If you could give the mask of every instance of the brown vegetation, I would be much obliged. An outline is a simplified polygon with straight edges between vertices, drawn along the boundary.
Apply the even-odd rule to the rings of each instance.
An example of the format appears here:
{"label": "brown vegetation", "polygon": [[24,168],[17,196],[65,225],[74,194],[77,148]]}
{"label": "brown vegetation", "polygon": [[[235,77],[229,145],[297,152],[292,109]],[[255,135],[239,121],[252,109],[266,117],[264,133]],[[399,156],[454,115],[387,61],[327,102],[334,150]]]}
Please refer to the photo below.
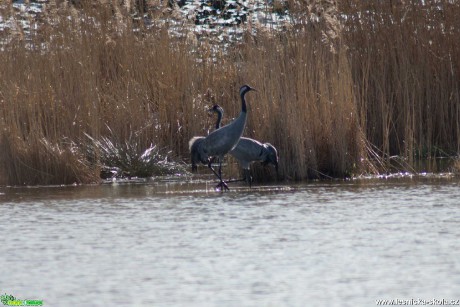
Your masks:
{"label": "brown vegetation", "polygon": [[437,156],[456,155],[460,150],[460,68],[460,20],[457,16],[460,12],[460,4],[456,1],[426,1],[426,5],[420,1],[413,0],[404,2],[384,1],[343,1],[342,6],[344,13],[348,16],[343,33],[349,49],[349,54],[356,91],[357,106],[360,111],[360,121],[368,140],[382,150],[385,156],[401,155],[409,159],[411,165],[415,159]]}
{"label": "brown vegetation", "polygon": [[[376,158],[401,155],[411,160],[442,153],[452,154],[460,151],[460,55],[459,26],[460,3],[445,1],[437,5],[411,1],[405,4],[391,5],[384,1],[366,1],[364,6],[355,1],[342,1],[339,6],[321,13],[315,21],[306,23],[301,10],[296,8],[297,23],[282,33],[259,31],[257,35],[246,34],[240,43],[230,44],[226,52],[216,52],[216,48],[204,39],[197,41],[170,36],[167,25],[160,22],[147,30],[140,24],[134,24],[126,6],[111,4],[86,5],[81,0],[78,8],[63,3],[51,7],[40,23],[40,27],[27,37],[22,33],[4,33],[2,40],[9,40],[0,53],[0,177],[4,184],[54,184],[98,181],[101,164],[97,148],[89,156],[87,148],[93,145],[92,140],[114,138],[113,144],[134,140],[140,152],[155,145],[172,151],[175,159],[188,162],[188,140],[194,135],[204,135],[214,126],[204,110],[217,102],[226,110],[226,118],[236,117],[240,107],[238,88],[246,82],[259,90],[248,98],[250,117],[245,135],[276,145],[280,156],[280,172],[283,178],[302,179],[326,176],[341,177],[377,170]],[[255,176],[275,178],[260,167],[256,167]],[[309,6],[310,15],[318,11]]]}

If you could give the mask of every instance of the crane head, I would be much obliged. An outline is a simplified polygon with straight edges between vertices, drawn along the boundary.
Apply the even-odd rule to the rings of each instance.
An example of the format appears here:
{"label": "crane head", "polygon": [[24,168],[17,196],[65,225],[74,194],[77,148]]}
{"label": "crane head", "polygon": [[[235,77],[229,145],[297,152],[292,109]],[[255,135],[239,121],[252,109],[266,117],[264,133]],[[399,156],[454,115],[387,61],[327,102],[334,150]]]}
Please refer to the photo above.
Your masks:
{"label": "crane head", "polygon": [[217,104],[212,107],[208,109],[208,113],[211,117],[212,113],[217,113],[221,115],[221,117],[224,113],[224,111],[222,107]]}
{"label": "crane head", "polygon": [[244,96],[247,92],[252,91],[257,91],[257,90],[248,85],[243,85],[240,89],[240,96]]}

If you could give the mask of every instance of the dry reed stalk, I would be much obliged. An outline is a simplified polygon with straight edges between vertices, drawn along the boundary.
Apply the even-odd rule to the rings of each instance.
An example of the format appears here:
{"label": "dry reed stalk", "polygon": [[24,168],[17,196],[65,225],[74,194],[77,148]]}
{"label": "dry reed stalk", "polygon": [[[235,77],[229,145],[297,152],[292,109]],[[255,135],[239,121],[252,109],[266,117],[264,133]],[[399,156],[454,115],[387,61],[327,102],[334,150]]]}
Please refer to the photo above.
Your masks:
{"label": "dry reed stalk", "polygon": [[[47,17],[56,24],[33,37],[37,50],[29,50],[20,42],[7,51],[4,58],[6,82],[2,83],[4,125],[13,139],[21,140],[21,146],[5,145],[12,153],[3,153],[5,164],[19,158],[30,172],[51,174],[55,172],[68,172],[67,168],[52,168],[43,161],[47,155],[52,155],[48,147],[40,145],[42,140],[60,149],[68,139],[83,142],[85,133],[96,139],[115,134],[118,141],[130,139],[133,134],[141,138],[138,146],[145,149],[152,142],[160,146],[173,149],[178,157],[188,157],[187,141],[192,135],[206,134],[211,125],[203,111],[213,103],[220,103],[232,117],[239,113],[240,105],[237,90],[242,83],[251,83],[260,89],[260,94],[252,99],[247,135],[273,143],[287,163],[283,163],[281,169],[283,176],[296,179],[315,177],[320,173],[342,176],[351,170],[362,150],[349,143],[354,141],[357,130],[356,120],[345,114],[354,114],[352,91],[338,91],[341,86],[352,88],[347,82],[348,68],[343,54],[336,56],[320,45],[314,44],[321,32],[304,33],[300,38],[291,33],[287,38],[262,35],[256,41],[249,37],[247,43],[237,47],[233,53],[225,55],[208,52],[210,46],[204,44],[192,54],[189,46],[171,39],[164,31],[133,36],[129,21],[120,27],[120,17],[86,7],[83,14],[71,19],[61,18],[71,13],[68,8],[57,7],[55,14]],[[9,182],[20,183],[26,172],[16,163],[10,163]],[[64,183],[94,179],[97,171],[87,167],[88,176],[63,176]],[[38,180],[48,183],[57,175],[37,176]],[[75,160],[73,169],[78,169],[80,158]],[[123,8],[117,8],[118,15],[123,14]]]}
{"label": "dry reed stalk", "polygon": [[359,89],[358,106],[361,111],[361,124],[365,129],[367,138],[381,149],[386,157],[400,155],[407,158],[410,165],[417,159],[443,155],[455,155],[460,149],[460,132],[459,128],[460,116],[460,43],[458,39],[460,28],[460,22],[457,16],[460,12],[460,4],[451,1],[425,2],[415,1],[391,2],[368,1],[364,2],[344,1],[340,5],[347,16],[345,32],[353,71],[354,82]]}
{"label": "dry reed stalk", "polygon": [[344,52],[340,50],[336,53],[332,53],[329,45],[319,43],[323,34],[321,30],[306,28],[301,33],[297,30],[277,37],[259,36],[256,40],[247,42],[246,54],[243,59],[242,80],[253,80],[260,92],[253,98],[254,102],[250,104],[252,112],[249,117],[247,135],[263,141],[268,141],[277,147],[280,155],[280,171],[286,178],[301,179],[333,176],[342,177],[348,175],[361,167],[360,159],[364,156],[364,143],[359,134],[360,128],[358,124],[350,68]]}
{"label": "dry reed stalk", "polygon": [[[164,28],[157,32],[143,33],[142,35],[133,35],[129,14],[114,4],[94,7],[86,2],[81,3],[82,9],[76,12],[73,7],[57,6],[45,15],[48,22],[38,32],[32,34],[29,42],[17,41],[7,46],[5,51],[0,54],[1,65],[0,98],[2,137],[5,137],[2,160],[9,184],[30,183],[20,178],[27,178],[27,168],[32,175],[29,178],[40,178],[29,182],[54,183],[56,178],[61,178],[61,183],[86,182],[96,180],[99,169],[96,163],[92,169],[80,168],[80,155],[74,161],[62,155],[63,163],[75,163],[73,169],[92,173],[87,176],[57,176],[57,172],[68,172],[69,168],[51,168],[43,160],[48,155],[53,155],[39,140],[46,140],[46,144],[62,148],[68,139],[78,143],[83,148],[90,146],[85,133],[95,139],[115,136],[118,142],[136,137],[140,153],[155,144],[162,148],[173,148],[177,156],[188,156],[187,142],[193,131],[202,130],[201,115],[208,102],[206,99],[201,99],[198,93],[206,93],[210,88],[222,88],[230,74],[231,69],[224,72],[221,65],[215,65],[205,52],[198,63],[197,56],[191,54],[190,45],[171,39]],[[113,5],[115,5],[117,13],[112,16]],[[40,177],[39,174],[48,174]]]}
{"label": "dry reed stalk", "polygon": [[[157,26],[156,31],[140,28],[136,33],[131,15],[136,3],[120,5],[114,0],[101,4],[83,0],[76,8],[63,2],[54,3],[43,17],[43,25],[26,39],[15,36],[0,54],[0,139],[2,143],[0,158],[3,172],[0,176],[8,184],[93,182],[98,178],[99,164],[83,152],[89,136],[95,140],[112,137],[122,143],[134,137],[140,152],[154,145],[171,150],[178,159],[188,160],[187,142],[193,135],[204,135],[214,127],[204,110],[217,102],[226,109],[226,119],[237,116],[240,110],[239,87],[246,82],[260,91],[248,98],[250,114],[245,135],[276,145],[281,159],[280,170],[283,178],[303,179],[330,176],[341,177],[379,167],[365,157],[378,158],[381,149],[386,157],[396,154],[412,159],[439,152],[438,147],[449,153],[459,150],[460,126],[459,91],[460,43],[457,38],[460,27],[458,19],[459,5],[446,1],[443,14],[438,14],[434,4],[420,7],[420,2],[412,1],[408,5],[392,6],[380,1],[367,1],[365,5],[348,0],[324,10],[329,16],[316,24],[303,22],[300,9],[299,23],[285,33],[263,32],[256,36],[247,34],[243,43],[229,46],[227,54],[217,52],[203,40],[191,46],[185,38],[174,38],[169,35],[167,26]],[[273,174],[255,166],[255,177],[274,178]],[[334,24],[343,13],[349,16],[342,27]],[[235,176],[238,168],[234,166],[230,175]]]}

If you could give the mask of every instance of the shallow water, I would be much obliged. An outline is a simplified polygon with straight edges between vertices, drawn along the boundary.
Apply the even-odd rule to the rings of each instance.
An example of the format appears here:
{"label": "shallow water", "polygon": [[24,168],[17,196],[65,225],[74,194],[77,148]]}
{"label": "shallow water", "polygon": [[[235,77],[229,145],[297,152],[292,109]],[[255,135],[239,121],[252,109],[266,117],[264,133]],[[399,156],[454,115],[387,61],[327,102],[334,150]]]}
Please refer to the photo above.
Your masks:
{"label": "shallow water", "polygon": [[375,180],[256,187],[250,190],[241,185],[225,193],[214,192],[205,182],[150,182],[135,184],[25,188],[0,188],[0,230],[3,245],[0,249],[0,291],[22,299],[42,299],[45,306],[353,306],[375,306],[378,299],[460,299],[460,182],[456,179],[419,179]]}

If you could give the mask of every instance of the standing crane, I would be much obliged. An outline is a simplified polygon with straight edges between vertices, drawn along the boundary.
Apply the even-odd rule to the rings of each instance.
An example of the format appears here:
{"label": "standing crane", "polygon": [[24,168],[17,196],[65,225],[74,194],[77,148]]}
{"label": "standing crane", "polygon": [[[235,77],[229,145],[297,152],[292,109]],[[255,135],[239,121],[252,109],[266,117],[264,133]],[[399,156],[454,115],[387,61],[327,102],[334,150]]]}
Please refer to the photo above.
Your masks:
{"label": "standing crane", "polygon": [[[269,143],[262,143],[251,138],[241,137],[236,147],[228,153],[237,159],[244,172],[244,178],[236,181],[246,181],[251,187],[252,178],[250,175],[250,165],[252,162],[261,161],[263,166],[270,164],[270,163],[274,165],[278,177],[278,163],[279,159],[276,148]],[[216,129],[220,128],[224,110],[219,105],[215,105],[207,111],[217,113]]]}
{"label": "standing crane", "polygon": [[[224,189],[229,190],[228,186],[222,179],[222,169],[221,171],[223,157],[237,145],[243,133],[246,124],[247,116],[247,109],[245,95],[250,91],[255,91],[255,89],[247,85],[243,85],[240,89],[241,105],[242,105],[240,114],[236,119],[229,124],[215,130],[205,137],[193,137],[189,142],[189,148],[191,152],[192,162],[192,172],[196,167],[196,162],[200,161],[204,164],[207,164],[214,174],[219,178],[220,182],[216,187],[221,187],[222,191]],[[219,168],[217,173],[212,166],[212,158],[219,158]]]}

